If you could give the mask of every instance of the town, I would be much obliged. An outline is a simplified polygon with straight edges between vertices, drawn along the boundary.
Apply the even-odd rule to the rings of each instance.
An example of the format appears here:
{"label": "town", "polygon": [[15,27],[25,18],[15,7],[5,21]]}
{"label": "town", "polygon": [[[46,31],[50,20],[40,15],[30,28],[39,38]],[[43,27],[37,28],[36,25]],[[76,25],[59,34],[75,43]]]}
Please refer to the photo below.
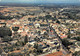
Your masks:
{"label": "town", "polygon": [[0,7],[0,56],[79,56],[80,54],[80,19],[79,21],[80,17],[80,7],[75,7],[77,8],[71,7],[60,7],[62,8],[58,7],[60,8],[55,7],[57,8],[52,7],[50,8],[42,6],[43,7],[38,6],[34,7],[11,7],[5,6],[7,7]]}

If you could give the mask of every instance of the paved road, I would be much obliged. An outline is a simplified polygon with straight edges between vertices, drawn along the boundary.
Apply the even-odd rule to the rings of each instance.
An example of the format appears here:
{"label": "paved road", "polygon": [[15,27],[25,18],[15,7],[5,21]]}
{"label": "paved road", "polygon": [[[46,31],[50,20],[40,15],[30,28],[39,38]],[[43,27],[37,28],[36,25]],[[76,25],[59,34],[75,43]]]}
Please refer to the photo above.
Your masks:
{"label": "paved road", "polygon": [[56,36],[61,44],[62,46],[62,47],[66,53],[67,55],[69,52],[66,48],[62,43],[62,39],[59,37],[54,28],[53,29],[53,30],[56,35]]}
{"label": "paved road", "polygon": [[49,29],[49,32],[51,28],[52,29],[58,39],[62,46],[62,48],[63,48],[65,53],[68,54],[69,52],[66,48],[62,43],[62,39],[59,37],[54,28],[50,26],[49,22],[47,21]]}
{"label": "paved road", "polygon": [[[50,25],[47,20],[49,32],[50,34],[50,29],[52,29],[55,34],[55,35],[58,39],[63,49],[63,51],[61,51],[65,54],[68,54],[69,53],[65,46],[63,45],[61,39],[56,32],[54,28],[50,27]],[[44,54],[38,55],[40,56],[44,56],[52,52],[50,51]]]}

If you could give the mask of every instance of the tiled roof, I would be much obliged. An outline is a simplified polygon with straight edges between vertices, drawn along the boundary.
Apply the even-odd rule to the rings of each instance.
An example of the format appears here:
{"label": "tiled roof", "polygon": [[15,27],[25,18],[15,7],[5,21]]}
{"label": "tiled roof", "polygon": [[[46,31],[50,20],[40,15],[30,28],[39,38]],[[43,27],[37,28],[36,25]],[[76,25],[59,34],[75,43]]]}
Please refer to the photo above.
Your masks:
{"label": "tiled roof", "polygon": [[72,56],[72,54],[68,54],[66,55],[62,53],[64,52],[61,51],[57,52],[50,54],[44,56]]}
{"label": "tiled roof", "polygon": [[62,56],[63,55],[62,51],[58,51],[60,52],[57,52],[50,54],[44,56]]}

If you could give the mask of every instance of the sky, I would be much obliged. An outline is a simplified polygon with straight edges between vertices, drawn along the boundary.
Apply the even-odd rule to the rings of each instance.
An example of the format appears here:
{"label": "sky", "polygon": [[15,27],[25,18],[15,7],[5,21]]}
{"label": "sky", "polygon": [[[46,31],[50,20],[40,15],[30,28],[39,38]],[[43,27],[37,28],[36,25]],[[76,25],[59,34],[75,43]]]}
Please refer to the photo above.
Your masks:
{"label": "sky", "polygon": [[80,3],[80,0],[0,0],[0,2],[7,2],[20,3]]}

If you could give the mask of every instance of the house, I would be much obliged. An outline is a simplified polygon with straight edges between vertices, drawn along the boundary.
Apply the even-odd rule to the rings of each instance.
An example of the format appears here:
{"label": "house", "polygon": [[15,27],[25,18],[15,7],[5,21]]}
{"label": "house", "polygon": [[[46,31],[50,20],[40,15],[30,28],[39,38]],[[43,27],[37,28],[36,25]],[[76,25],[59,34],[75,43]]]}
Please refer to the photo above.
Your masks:
{"label": "house", "polygon": [[71,49],[68,50],[71,51],[73,54],[75,52],[75,48],[77,51],[76,46],[70,45],[72,46],[67,46]]}
{"label": "house", "polygon": [[30,43],[28,44],[32,44],[30,45],[34,46],[34,43],[36,43],[36,41],[32,40],[28,42]]}
{"label": "house", "polygon": [[51,52],[52,53],[58,52],[57,51],[56,47],[52,47],[50,48]]}
{"label": "house", "polygon": [[6,26],[6,23],[0,23],[0,27],[2,27]]}
{"label": "house", "polygon": [[43,29],[41,32],[41,34],[47,33],[46,29]]}
{"label": "house", "polygon": [[59,37],[62,39],[67,38],[67,35],[63,35]]}
{"label": "house", "polygon": [[49,49],[52,47],[48,46],[46,46],[42,48],[43,52],[47,52],[51,50]]}
{"label": "house", "polygon": [[62,51],[58,51],[60,52],[57,52],[46,55],[44,56],[73,56],[69,54],[65,55]]}
{"label": "house", "polygon": [[48,24],[40,24],[40,28],[44,28],[48,27]]}
{"label": "house", "polygon": [[38,24],[37,22],[35,25],[35,28],[39,28],[40,26],[39,22]]}
{"label": "house", "polygon": [[12,41],[10,42],[12,45],[17,43],[17,40]]}
{"label": "house", "polygon": [[23,32],[23,29],[20,29],[16,32],[20,33]]}
{"label": "house", "polygon": [[22,35],[20,36],[26,36],[28,34],[24,31],[19,33]]}

